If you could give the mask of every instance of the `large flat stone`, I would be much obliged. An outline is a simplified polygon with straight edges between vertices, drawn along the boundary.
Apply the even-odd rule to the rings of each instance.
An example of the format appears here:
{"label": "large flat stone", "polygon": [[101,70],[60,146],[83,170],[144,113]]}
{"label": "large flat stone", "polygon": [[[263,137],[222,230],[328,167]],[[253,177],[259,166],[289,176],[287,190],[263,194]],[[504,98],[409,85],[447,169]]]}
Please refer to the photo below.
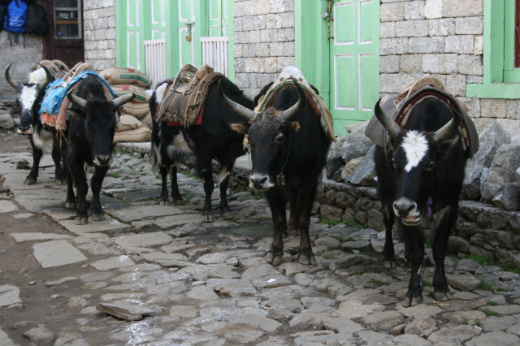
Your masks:
{"label": "large flat stone", "polygon": [[[183,214],[175,215],[164,217],[157,218],[155,222],[156,225],[164,229],[170,229],[175,227],[184,225],[188,223],[197,222],[201,222],[201,214]],[[137,226],[139,222],[132,223]]]}
{"label": "large flat stone", "polygon": [[101,232],[110,235],[116,235],[121,233],[125,233],[131,231],[132,227],[131,225],[121,222],[109,216],[105,215],[106,219],[102,221],[94,221],[89,218],[88,224],[84,225],[76,225],[73,220],[63,220],[59,221],[59,224],[66,228],[69,231],[75,234],[80,235],[84,235],[90,233],[94,233]]}
{"label": "large flat stone", "polygon": [[5,346],[17,346],[18,344],[13,343],[9,338],[7,334],[0,328],[0,345]]}
{"label": "large flat stone", "polygon": [[180,209],[172,206],[146,205],[135,205],[120,209],[107,209],[106,212],[116,218],[125,222],[130,223],[133,221],[158,217],[174,215],[183,213]]}
{"label": "large flat stone", "polygon": [[169,244],[173,241],[173,237],[163,232],[152,232],[154,233],[136,234],[129,234],[120,236],[114,239],[115,243],[123,247],[149,247],[165,245]]}
{"label": "large flat stone", "polygon": [[120,255],[122,256],[110,257],[111,258],[101,260],[91,263],[91,266],[97,269],[98,270],[109,270],[119,268],[127,267],[135,265],[135,264],[129,257],[125,255]]}
{"label": "large flat stone", "polygon": [[43,268],[55,267],[84,261],[88,259],[80,251],[65,240],[55,240],[57,241],[52,241],[33,245],[34,256]]}
{"label": "large flat stone", "polygon": [[[0,306],[9,306],[13,304],[20,303],[22,302],[19,296],[20,294],[20,290],[18,287],[10,285],[1,285],[0,288]],[[1,342],[1,338],[0,336],[0,340]],[[0,343],[0,345],[4,345],[2,344]]]}
{"label": "large flat stone", "polygon": [[0,213],[8,213],[14,211],[18,211],[19,209],[13,202],[6,200],[0,200]]}
{"label": "large flat stone", "polygon": [[12,235],[16,242],[19,243],[29,241],[39,241],[56,240],[71,239],[72,237],[68,235],[63,234],[47,233],[35,232],[32,232],[28,233],[12,233]]}

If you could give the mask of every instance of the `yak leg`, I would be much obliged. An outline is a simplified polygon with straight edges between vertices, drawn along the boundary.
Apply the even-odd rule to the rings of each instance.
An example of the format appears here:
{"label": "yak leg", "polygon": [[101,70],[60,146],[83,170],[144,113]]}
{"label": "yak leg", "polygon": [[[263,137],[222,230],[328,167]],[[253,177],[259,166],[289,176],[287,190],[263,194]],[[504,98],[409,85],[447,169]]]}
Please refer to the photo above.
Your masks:
{"label": "yak leg", "polygon": [[408,259],[411,265],[411,274],[407,293],[403,305],[407,307],[420,304],[422,301],[422,284],[420,271],[424,256],[424,233],[419,228],[413,227],[403,226],[403,231],[405,238],[405,251],[408,255]]}
{"label": "yak leg", "polygon": [[435,270],[433,278],[434,294],[434,300],[445,300],[450,299],[450,292],[445,274],[444,262],[448,248],[448,240],[452,227],[456,220],[458,209],[458,205],[456,202],[454,205],[445,208],[438,212],[439,215],[435,226],[432,247],[432,252],[435,264]]}
{"label": "yak leg", "polygon": [[222,219],[223,218],[227,220],[232,219],[233,215],[230,208],[228,204],[227,195],[227,190],[229,182],[230,177],[229,174],[220,182],[220,207]]}
{"label": "yak leg", "polygon": [[177,173],[177,167],[173,164],[170,169],[170,176],[172,196],[173,202],[176,205],[184,205],[184,201],[181,194],[178,186]]}
{"label": "yak leg", "polygon": [[287,237],[286,208],[286,204],[287,202],[283,193],[280,189],[275,187],[265,192],[265,194],[271,210],[274,229],[273,242],[268,252],[265,257],[266,261],[274,265],[278,265],[282,262],[283,254],[283,238]]}
{"label": "yak leg", "polygon": [[161,182],[162,182],[161,186],[160,203],[161,206],[168,205],[169,203],[168,192],[167,183],[168,171],[168,167],[161,165],[159,169],[161,176]]}
{"label": "yak leg", "polygon": [[214,190],[214,186],[212,172],[212,164],[210,159],[204,166],[204,167],[201,171],[203,177],[204,185],[205,197],[205,201],[203,213],[202,218],[202,222],[210,223],[214,221],[213,216],[212,205],[211,200],[212,194]]}
{"label": "yak leg", "polygon": [[75,220],[75,224],[79,225],[82,224],[87,224],[88,222],[87,204],[86,197],[88,190],[88,186],[86,180],[86,175],[84,169],[84,163],[82,160],[78,160],[72,153],[67,156],[67,165],[72,176],[74,184],[77,190],[78,206]]}
{"label": "yak leg", "polygon": [[53,139],[52,158],[54,162],[55,166],[55,184],[60,186],[64,184],[64,180],[63,171],[61,165],[61,150],[59,142],[59,139],[56,134],[53,134]]}
{"label": "yak leg", "polygon": [[43,150],[37,147],[34,142],[32,135],[29,138],[32,150],[33,162],[31,169],[29,174],[24,182],[24,184],[28,185],[32,185],[36,183],[37,181],[40,161],[43,155]]}
{"label": "yak leg", "polygon": [[[383,204],[383,216],[385,227],[385,242],[383,252],[384,255],[383,260],[383,264],[384,268],[391,268],[396,266],[396,260],[393,241],[392,229],[394,224],[394,213],[392,205],[393,201],[393,198],[385,198],[384,196],[382,206]],[[394,195],[385,195],[389,197]]]}
{"label": "yak leg", "polygon": [[105,218],[100,201],[100,194],[104,178],[109,168],[109,166],[100,167],[96,165],[94,174],[91,181],[91,187],[93,195],[92,218],[94,221],[98,221],[105,220]]}
{"label": "yak leg", "polygon": [[306,265],[316,265],[315,257],[312,250],[309,233],[310,216],[313,202],[316,192],[316,184],[309,184],[302,187],[297,191],[292,191],[291,204],[291,213],[294,209],[294,214],[296,218],[296,224],[300,237],[299,253],[298,258],[299,263]]}
{"label": "yak leg", "polygon": [[62,171],[64,172],[65,176],[65,180],[67,184],[67,194],[65,206],[66,209],[76,209],[77,205],[76,204],[76,197],[74,191],[73,180],[72,175],[65,160],[64,159]]}

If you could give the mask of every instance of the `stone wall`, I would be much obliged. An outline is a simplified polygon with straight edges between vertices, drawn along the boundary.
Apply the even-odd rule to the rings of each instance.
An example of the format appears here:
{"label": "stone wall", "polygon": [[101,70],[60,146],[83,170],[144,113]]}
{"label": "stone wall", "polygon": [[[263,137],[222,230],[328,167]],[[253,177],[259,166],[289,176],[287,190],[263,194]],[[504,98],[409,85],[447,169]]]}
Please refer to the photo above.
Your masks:
{"label": "stone wall", "polygon": [[396,94],[403,88],[423,76],[430,75],[439,78],[451,93],[460,98],[470,109],[469,113],[475,120],[477,126],[486,127],[490,119],[496,119],[516,137],[518,130],[518,120],[520,116],[520,100],[466,98],[466,84],[481,84],[483,79],[483,0],[430,0],[420,1],[398,0],[382,0],[380,10],[380,70],[381,74],[380,89],[382,95]]}
{"label": "stone wall", "polygon": [[16,91],[5,81],[4,74],[5,69],[11,64],[10,75],[16,80],[20,82],[27,82],[28,73],[36,68],[38,63],[43,59],[43,38],[39,36],[24,34],[13,34],[3,30],[0,33],[0,70],[1,74],[0,81],[0,100],[5,101],[14,101],[16,98]]}
{"label": "stone wall", "polygon": [[115,7],[115,0],[90,0],[84,2],[84,8],[83,12],[84,20],[84,36],[85,62],[92,63],[96,71],[101,71],[116,66],[116,30]]}
{"label": "stone wall", "polygon": [[234,44],[235,66],[235,83],[251,97],[255,96],[265,84],[273,81],[285,66],[294,65],[295,48],[294,13],[294,0],[234,0]]}

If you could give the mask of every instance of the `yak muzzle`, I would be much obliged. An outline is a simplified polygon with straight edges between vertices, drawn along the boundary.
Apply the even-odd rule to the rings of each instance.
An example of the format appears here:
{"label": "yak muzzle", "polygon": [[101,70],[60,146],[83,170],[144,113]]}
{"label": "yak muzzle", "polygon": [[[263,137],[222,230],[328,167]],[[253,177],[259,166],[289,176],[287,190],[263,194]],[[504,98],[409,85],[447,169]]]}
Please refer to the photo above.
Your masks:
{"label": "yak muzzle", "polygon": [[19,126],[19,127],[17,131],[18,134],[25,135],[31,135],[33,132],[33,128],[31,125],[27,127]]}
{"label": "yak muzzle", "polygon": [[393,209],[396,216],[402,219],[403,224],[410,226],[414,226],[418,225],[421,221],[421,217],[420,213],[418,209],[417,203],[408,199],[409,198],[402,197],[393,203]]}
{"label": "yak muzzle", "polygon": [[269,189],[273,187],[275,184],[270,180],[268,175],[255,173],[249,176],[250,185],[249,186],[254,189],[260,191],[264,191]]}
{"label": "yak muzzle", "polygon": [[96,166],[103,167],[110,166],[110,165],[112,162],[112,155],[97,155],[96,157],[95,155],[94,163]]}

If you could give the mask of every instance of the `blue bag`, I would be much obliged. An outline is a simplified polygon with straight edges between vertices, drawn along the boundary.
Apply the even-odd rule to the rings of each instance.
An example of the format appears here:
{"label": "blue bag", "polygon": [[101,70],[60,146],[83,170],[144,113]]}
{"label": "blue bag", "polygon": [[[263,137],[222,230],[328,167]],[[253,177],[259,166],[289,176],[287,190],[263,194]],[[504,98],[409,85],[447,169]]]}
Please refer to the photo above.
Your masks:
{"label": "blue bag", "polygon": [[5,16],[4,27],[5,30],[12,33],[21,33],[25,32],[24,26],[26,21],[27,11],[27,5],[24,1],[20,0],[13,0],[8,4],[7,9],[7,15]]}

